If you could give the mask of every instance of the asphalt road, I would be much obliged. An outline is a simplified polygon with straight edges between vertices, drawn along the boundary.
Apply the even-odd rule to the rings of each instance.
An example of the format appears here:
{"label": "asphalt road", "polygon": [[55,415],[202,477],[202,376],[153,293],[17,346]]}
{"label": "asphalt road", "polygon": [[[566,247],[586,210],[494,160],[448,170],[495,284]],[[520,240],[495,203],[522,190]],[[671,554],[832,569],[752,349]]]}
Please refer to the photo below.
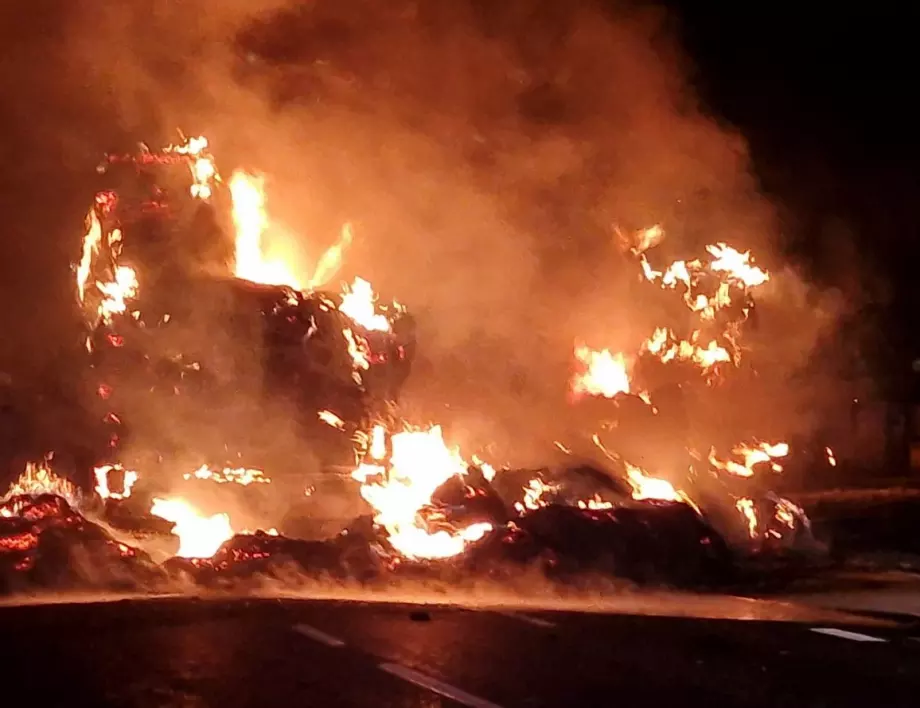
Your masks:
{"label": "asphalt road", "polygon": [[451,706],[676,706],[916,706],[920,696],[920,630],[903,623],[883,625],[861,623],[857,617],[833,620],[815,615],[816,622],[705,619],[582,613],[523,613],[400,605],[310,601],[214,601],[172,599],[164,600],[0,608],[4,694],[24,704],[48,706],[159,706],[182,707],[215,706],[369,706],[373,708]]}

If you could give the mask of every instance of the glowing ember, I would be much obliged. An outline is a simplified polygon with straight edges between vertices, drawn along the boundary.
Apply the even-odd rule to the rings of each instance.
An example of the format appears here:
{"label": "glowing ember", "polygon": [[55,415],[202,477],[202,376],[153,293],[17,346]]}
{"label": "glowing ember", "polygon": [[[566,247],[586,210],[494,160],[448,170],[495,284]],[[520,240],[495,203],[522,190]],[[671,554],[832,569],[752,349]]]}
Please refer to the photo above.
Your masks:
{"label": "glowing ember", "polygon": [[467,544],[481,539],[493,527],[487,523],[479,523],[451,532],[442,530],[432,533],[425,528],[419,512],[430,504],[433,493],[446,481],[455,475],[466,476],[468,466],[457,450],[446,447],[440,426],[428,429],[401,432],[390,436],[390,453],[388,464],[381,462],[379,445],[371,444],[373,462],[361,464],[353,473],[353,477],[362,482],[361,494],[376,511],[375,521],[387,530],[389,541],[396,550],[406,557],[416,559],[441,559],[451,557],[463,552]]}
{"label": "glowing ember", "polygon": [[577,346],[575,350],[576,359],[581,363],[583,371],[575,376],[572,382],[572,390],[576,395],[583,394],[612,398],[619,393],[630,393],[630,383],[627,362],[625,356],[620,353],[615,354],[606,349],[601,351],[593,350],[585,346]]}
{"label": "glowing ember", "polygon": [[216,514],[212,516],[205,516],[183,499],[166,499],[154,498],[150,513],[171,522],[175,525],[172,533],[178,537],[180,545],[176,556],[187,558],[208,558],[213,556],[224,542],[233,537],[229,514]]}
{"label": "glowing ember", "polygon": [[24,471],[17,480],[13,483],[0,501],[6,500],[18,495],[37,496],[44,494],[52,494],[64,498],[70,505],[75,507],[79,506],[82,499],[80,491],[76,486],[66,479],[57,475],[52,471],[49,459],[38,463],[27,463]]}
{"label": "glowing ember", "polygon": [[264,179],[241,171],[235,171],[231,177],[229,185],[232,202],[232,216],[236,231],[235,250],[235,275],[240,278],[254,282],[275,285],[287,285],[299,290],[301,286],[300,280],[292,271],[285,259],[276,257],[267,257],[264,251],[263,239],[269,227],[269,219],[265,204]]}
{"label": "glowing ember", "polygon": [[280,535],[277,529],[273,528],[267,529],[257,529],[253,530],[247,529],[240,532],[241,535],[254,535],[260,533],[268,535],[277,537]]}
{"label": "glowing ember", "polygon": [[733,460],[721,460],[716,457],[715,448],[711,449],[709,456],[709,462],[717,469],[729,472],[738,476],[747,477],[753,476],[755,468],[759,464],[768,463],[774,472],[781,472],[783,468],[777,460],[786,457],[789,452],[789,444],[782,442],[773,444],[761,442],[750,445],[744,444],[736,446],[732,451],[733,455],[741,458],[741,462]]}
{"label": "glowing ember", "polygon": [[538,478],[532,478],[523,488],[523,501],[515,502],[514,507],[520,514],[527,510],[534,510],[546,505],[548,502],[544,499],[544,495],[552,493],[556,491],[556,487],[547,484],[542,480]]}
{"label": "glowing ember", "polygon": [[183,475],[184,480],[195,479],[212,481],[219,484],[232,483],[244,486],[252,484],[261,484],[270,483],[271,479],[265,476],[263,470],[246,468],[232,468],[226,467],[219,470],[213,469],[205,464],[192,473]]}
{"label": "glowing ember", "polygon": [[[120,465],[105,465],[94,468],[94,476],[96,481],[95,490],[101,499],[109,499],[118,500],[130,498],[132,489],[138,478],[137,472],[125,469]],[[122,492],[111,492],[109,478],[113,472],[122,474]]]}
{"label": "glowing ember", "polygon": [[582,509],[595,510],[604,510],[613,508],[614,503],[602,500],[599,495],[595,494],[589,499],[577,501],[577,506]]}
{"label": "glowing ember", "polygon": [[340,430],[344,430],[345,426],[344,420],[332,412],[327,410],[323,410],[318,413],[318,419],[330,426]]}

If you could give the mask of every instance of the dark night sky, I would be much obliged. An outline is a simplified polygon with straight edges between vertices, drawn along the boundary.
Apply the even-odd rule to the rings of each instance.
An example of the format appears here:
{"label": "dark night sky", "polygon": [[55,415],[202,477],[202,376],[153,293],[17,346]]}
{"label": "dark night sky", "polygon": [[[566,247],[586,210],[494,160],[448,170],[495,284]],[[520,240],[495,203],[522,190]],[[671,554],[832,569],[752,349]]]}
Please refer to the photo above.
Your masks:
{"label": "dark night sky", "polygon": [[[748,139],[763,189],[783,204],[784,233],[789,251],[805,261],[820,280],[838,278],[840,261],[859,259],[894,284],[892,304],[880,299],[884,311],[897,313],[891,324],[909,322],[920,291],[914,284],[911,259],[917,232],[912,200],[917,192],[916,110],[912,107],[911,62],[915,44],[908,35],[914,28],[904,12],[887,11],[876,2],[874,10],[847,10],[835,5],[819,11],[781,3],[685,3],[680,3],[678,25],[696,65],[695,81],[712,113],[739,127]],[[68,20],[59,2],[41,0],[0,11],[0,29],[7,57],[0,68],[0,90],[5,108],[6,138],[2,143],[4,167],[0,176],[0,201],[6,222],[0,256],[7,298],[2,316],[14,334],[0,352],[11,368],[48,359],[55,345],[42,342],[57,325],[43,314],[48,304],[64,300],[65,282],[48,275],[71,259],[73,247],[42,235],[56,231],[63,219],[80,218],[85,196],[77,186],[77,168],[88,164],[104,145],[101,134],[118,129],[94,97],[82,94],[79,86],[48,92],[36,90],[62,70],[62,58],[55,55],[57,36]],[[66,145],[49,144],[32,128],[36,123],[66,126]],[[842,287],[861,289],[866,284],[848,281]]]}
{"label": "dark night sky", "polygon": [[847,224],[862,256],[876,261],[879,267],[899,280],[901,298],[915,302],[908,253],[917,234],[912,202],[917,190],[918,144],[915,135],[917,114],[911,88],[915,53],[908,16],[878,3],[872,11],[862,4],[858,11],[837,7],[823,12],[790,12],[780,2],[720,6],[717,11],[689,2],[683,11],[686,42],[699,67],[699,81],[714,110],[741,127],[749,141],[763,186],[789,207],[790,230],[798,242],[791,245],[816,261],[816,270],[822,272],[822,259],[833,261],[836,244],[823,230],[835,217]]}
{"label": "dark night sky", "polygon": [[[863,4],[817,12],[790,10],[781,3],[758,3],[707,8],[688,2],[682,12],[685,42],[699,68],[698,82],[714,111],[739,126],[747,137],[763,189],[781,204],[790,252],[809,266],[815,278],[840,286],[865,302],[853,325],[869,334],[862,336],[862,353],[875,364],[876,371],[899,372],[888,384],[899,391],[910,360],[920,349],[920,334],[915,327],[920,290],[916,274],[918,168],[920,156],[916,134],[918,114],[911,87],[915,84],[916,46],[909,14],[890,3]],[[855,273],[857,261],[863,276],[843,283],[840,273]]]}

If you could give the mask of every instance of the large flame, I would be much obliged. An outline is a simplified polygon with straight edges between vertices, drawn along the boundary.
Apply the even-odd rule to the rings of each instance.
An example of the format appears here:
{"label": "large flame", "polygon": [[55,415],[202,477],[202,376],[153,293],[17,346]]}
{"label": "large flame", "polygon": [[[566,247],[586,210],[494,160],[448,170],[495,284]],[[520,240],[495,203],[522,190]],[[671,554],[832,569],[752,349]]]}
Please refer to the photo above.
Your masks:
{"label": "large flame", "polygon": [[55,474],[51,467],[50,458],[40,462],[27,462],[25,469],[18,479],[12,483],[9,489],[0,501],[6,500],[18,495],[37,496],[44,494],[53,494],[64,498],[73,506],[79,506],[82,499],[80,491],[75,485],[68,480]]}
{"label": "large flame", "polygon": [[236,170],[231,176],[229,187],[232,200],[232,216],[236,231],[235,252],[235,276],[255,282],[276,285],[286,285],[299,289],[303,288],[301,278],[294,273],[288,258],[277,255],[267,255],[267,250],[263,241],[270,224],[266,204],[264,185],[264,178]]}
{"label": "large flame", "polygon": [[487,523],[478,523],[450,532],[442,530],[431,533],[424,525],[419,512],[430,503],[433,494],[443,483],[455,475],[462,476],[467,475],[467,465],[457,449],[450,448],[445,444],[441,428],[436,426],[427,429],[400,432],[390,436],[390,455],[388,463],[381,459],[385,456],[384,429],[379,426],[373,433],[370,457],[371,461],[361,465],[353,472],[353,477],[362,482],[361,494],[376,511],[375,521],[387,530],[389,543],[405,557],[416,559],[442,559],[461,554],[468,543],[481,539],[493,527]]}
{"label": "large flame", "polygon": [[339,310],[364,329],[371,331],[388,331],[392,328],[390,322],[386,315],[377,309],[377,298],[370,283],[362,278],[355,278],[353,285],[344,287]]}
{"label": "large flame", "polygon": [[612,353],[609,349],[599,350],[593,350],[583,345],[577,345],[575,351],[575,356],[581,366],[581,370],[577,372],[572,381],[572,392],[577,395],[582,394],[612,398],[618,394],[630,392],[630,382],[628,364],[625,355],[621,353]]}
{"label": "large flame", "polygon": [[193,506],[183,499],[177,498],[170,499],[154,498],[150,513],[174,524],[173,534],[179,538],[179,548],[176,555],[185,558],[210,558],[217,552],[222,544],[234,535],[228,514],[203,515]]}

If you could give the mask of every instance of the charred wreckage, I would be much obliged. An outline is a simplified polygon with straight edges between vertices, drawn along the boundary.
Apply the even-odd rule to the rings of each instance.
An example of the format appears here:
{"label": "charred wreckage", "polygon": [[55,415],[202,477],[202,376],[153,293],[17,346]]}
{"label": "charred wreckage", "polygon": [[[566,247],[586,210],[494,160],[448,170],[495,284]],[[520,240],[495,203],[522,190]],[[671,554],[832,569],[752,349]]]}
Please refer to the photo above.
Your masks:
{"label": "charred wreckage", "polygon": [[[88,213],[80,258],[74,266],[77,298],[84,321],[87,381],[103,432],[94,463],[94,489],[79,489],[49,459],[31,463],[0,501],[0,591],[99,587],[129,589],[167,588],[176,579],[217,587],[256,577],[332,577],[369,583],[394,577],[504,577],[526,566],[558,580],[594,572],[633,581],[695,587],[723,586],[741,580],[750,568],[801,563],[819,552],[804,512],[786,499],[744,485],[760,470],[780,471],[790,448],[785,443],[750,440],[723,454],[686,447],[666,461],[643,448],[634,432],[668,428],[687,389],[699,395],[737,365],[743,351],[737,343],[753,307],[752,293],[770,277],[743,252],[715,243],[698,259],[654,267],[650,259],[664,232],[657,226],[623,239],[646,284],[679,302],[689,329],[657,328],[631,355],[575,345],[570,407],[593,425],[581,441],[593,448],[595,464],[570,463],[538,470],[499,469],[448,446],[438,425],[414,426],[400,418],[398,400],[416,351],[415,324],[406,306],[380,303],[369,282],[358,278],[336,290],[330,288],[352,236],[349,226],[307,279],[266,256],[271,227],[261,178],[240,170],[223,181],[204,138],[183,138],[180,145],[107,156],[98,171],[105,183]],[[257,464],[258,446],[246,447],[247,428],[276,400],[328,473],[358,505],[354,521],[321,539],[298,533],[297,519],[255,526],[233,509],[255,507],[259,489],[281,485],[303,503],[323,492],[292,469],[270,475]],[[210,490],[232,490],[228,512],[209,513],[179,490],[198,484]],[[289,502],[293,515],[310,515],[309,508]],[[176,427],[192,431],[190,439],[175,435]],[[157,428],[165,410],[173,424]]]}

